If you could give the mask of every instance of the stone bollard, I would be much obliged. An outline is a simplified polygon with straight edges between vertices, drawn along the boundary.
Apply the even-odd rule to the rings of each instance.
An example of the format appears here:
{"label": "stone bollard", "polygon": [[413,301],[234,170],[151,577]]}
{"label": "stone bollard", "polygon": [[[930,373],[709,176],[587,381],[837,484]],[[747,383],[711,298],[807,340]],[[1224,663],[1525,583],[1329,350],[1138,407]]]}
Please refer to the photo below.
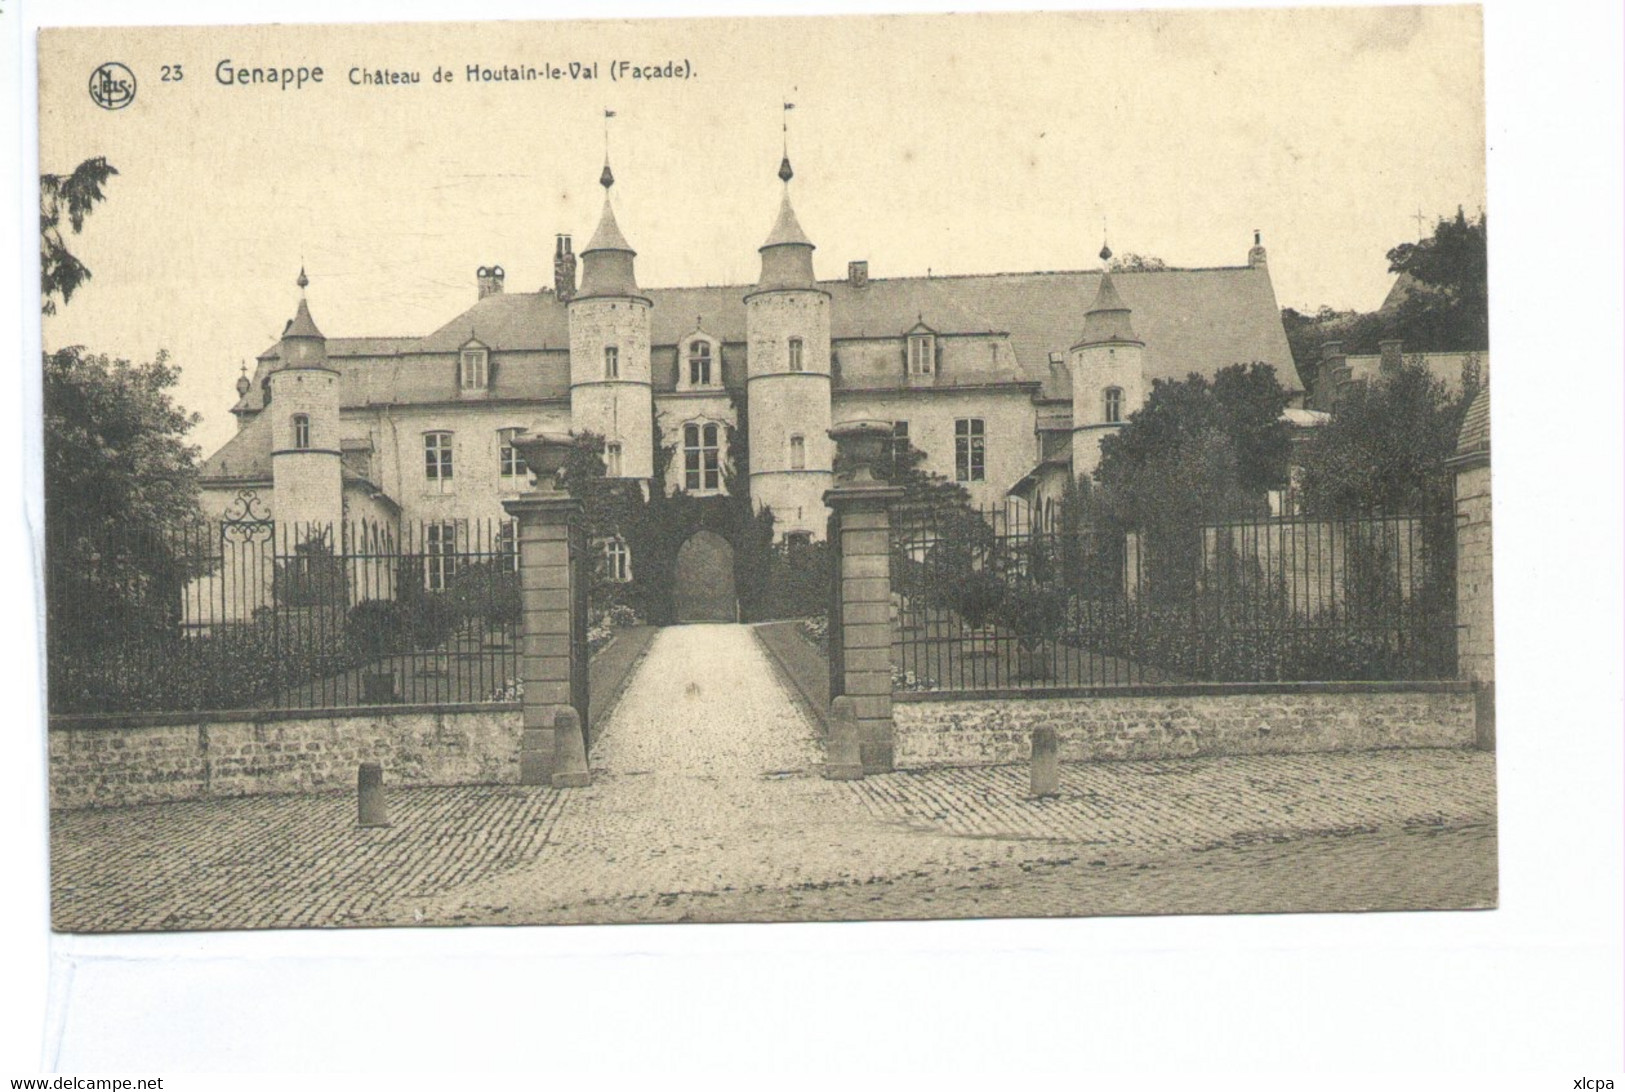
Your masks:
{"label": "stone bollard", "polygon": [[1053,727],[1037,727],[1032,731],[1030,798],[1039,798],[1058,795],[1059,786],[1059,762],[1057,733]]}
{"label": "stone bollard", "polygon": [[853,697],[842,695],[832,700],[830,708],[830,728],[826,744],[826,761],[822,770],[824,778],[835,780],[860,780],[864,775],[861,759],[858,724]]}
{"label": "stone bollard", "polygon": [[591,783],[591,775],[585,751],[585,746],[578,713],[572,708],[565,708],[556,713],[554,720],[554,771],[551,777],[551,785],[555,788],[588,787]]}
{"label": "stone bollard", "polygon": [[364,828],[378,828],[390,826],[383,782],[383,771],[380,763],[361,763],[358,770],[358,826]]}

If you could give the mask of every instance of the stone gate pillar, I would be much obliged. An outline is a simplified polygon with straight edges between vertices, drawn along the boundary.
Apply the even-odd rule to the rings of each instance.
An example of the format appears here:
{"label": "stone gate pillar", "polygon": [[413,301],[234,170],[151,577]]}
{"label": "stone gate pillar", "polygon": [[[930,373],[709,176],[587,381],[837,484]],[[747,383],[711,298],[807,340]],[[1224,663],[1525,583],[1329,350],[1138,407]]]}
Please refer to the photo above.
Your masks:
{"label": "stone gate pillar", "polygon": [[1494,748],[1494,661],[1491,481],[1489,416],[1490,396],[1486,386],[1467,408],[1454,456],[1449,461],[1455,473],[1457,617],[1457,646],[1458,678],[1477,684],[1478,745],[1487,749]]}
{"label": "stone gate pillar", "polygon": [[840,469],[835,486],[822,498],[833,512],[839,559],[838,586],[839,632],[841,636],[841,692],[850,702],[857,724],[859,751],[864,774],[893,770],[894,754],[891,661],[892,630],[890,564],[890,510],[904,491],[876,479],[874,474],[893,431],[889,421],[857,421],[838,424],[829,431],[836,443]]}
{"label": "stone gate pillar", "polygon": [[527,785],[550,785],[555,771],[555,723],[560,713],[572,710],[573,657],[579,653],[571,637],[575,600],[570,549],[571,525],[583,508],[579,500],[557,485],[557,476],[573,444],[565,434],[520,434],[512,442],[538,480],[535,488],[518,499],[503,502],[508,513],[516,518],[523,620],[520,674],[524,689],[522,702],[523,724],[520,755],[520,782]]}

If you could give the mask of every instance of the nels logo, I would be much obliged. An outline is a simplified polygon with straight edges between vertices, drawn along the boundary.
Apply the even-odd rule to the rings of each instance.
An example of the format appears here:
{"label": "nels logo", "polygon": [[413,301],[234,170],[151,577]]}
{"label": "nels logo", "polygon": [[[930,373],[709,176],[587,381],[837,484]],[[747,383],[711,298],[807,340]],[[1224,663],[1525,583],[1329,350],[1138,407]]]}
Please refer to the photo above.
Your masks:
{"label": "nels logo", "polygon": [[99,66],[92,72],[89,83],[89,93],[93,102],[104,110],[119,110],[131,104],[136,94],[136,80],[132,71],[122,63],[109,62]]}

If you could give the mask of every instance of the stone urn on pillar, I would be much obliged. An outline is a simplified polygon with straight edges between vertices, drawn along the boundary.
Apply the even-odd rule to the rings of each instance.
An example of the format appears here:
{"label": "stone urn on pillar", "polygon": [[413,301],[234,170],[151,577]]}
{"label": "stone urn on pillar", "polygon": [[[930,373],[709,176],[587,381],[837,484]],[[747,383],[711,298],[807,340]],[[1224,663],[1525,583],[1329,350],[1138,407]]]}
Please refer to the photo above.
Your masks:
{"label": "stone urn on pillar", "polygon": [[535,492],[546,494],[558,494],[564,491],[560,483],[560,475],[574,446],[574,433],[551,431],[533,432],[525,431],[514,436],[510,443],[525,462],[527,469],[536,476]]}
{"label": "stone urn on pillar", "polygon": [[877,474],[886,455],[887,444],[892,439],[893,427],[892,422],[870,419],[861,419],[836,424],[828,432],[836,444],[839,469],[837,484],[842,487],[855,488],[885,488],[886,484]]}

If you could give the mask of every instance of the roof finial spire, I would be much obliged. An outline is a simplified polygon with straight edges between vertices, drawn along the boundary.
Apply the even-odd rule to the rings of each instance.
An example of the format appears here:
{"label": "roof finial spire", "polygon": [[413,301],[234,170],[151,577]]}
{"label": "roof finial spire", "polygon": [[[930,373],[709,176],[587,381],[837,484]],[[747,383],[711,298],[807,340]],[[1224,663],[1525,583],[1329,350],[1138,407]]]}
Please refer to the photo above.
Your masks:
{"label": "roof finial spire", "polygon": [[1108,243],[1108,225],[1107,218],[1103,215],[1102,220],[1103,244],[1099,256],[1102,263],[1109,263],[1113,255]]}
{"label": "roof finial spire", "polygon": [[788,115],[795,107],[794,103],[785,100],[783,106],[781,124],[783,154],[777,176],[787,185],[793,177],[793,171],[788,155]]}
{"label": "roof finial spire", "polygon": [[605,189],[607,197],[609,189],[614,185],[614,177],[610,165],[610,133],[609,120],[616,117],[616,112],[607,108],[604,111],[604,140],[605,156],[604,165],[600,178],[600,185]]}
{"label": "roof finial spire", "polygon": [[309,283],[303,263],[296,281],[297,286],[300,290],[302,298]]}

